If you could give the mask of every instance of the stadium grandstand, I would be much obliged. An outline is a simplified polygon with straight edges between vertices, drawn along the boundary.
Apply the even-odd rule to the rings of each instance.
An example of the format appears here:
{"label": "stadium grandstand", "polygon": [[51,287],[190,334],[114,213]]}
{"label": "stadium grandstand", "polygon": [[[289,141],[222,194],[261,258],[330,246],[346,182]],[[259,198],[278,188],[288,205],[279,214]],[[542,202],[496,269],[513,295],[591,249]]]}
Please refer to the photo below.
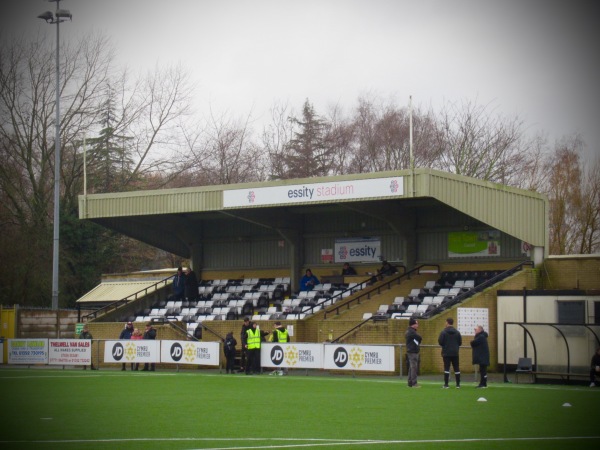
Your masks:
{"label": "stadium grandstand", "polygon": [[[548,199],[541,194],[429,169],[412,170],[231,185],[87,195],[79,197],[80,217],[179,256],[183,267],[191,267],[199,278],[198,291],[195,298],[173,299],[171,284],[177,268],[103,275],[101,284],[78,300],[79,321],[88,323],[96,339],[114,339],[127,321],[156,324],[159,339],[198,339],[220,342],[230,330],[237,336],[245,316],[269,331],[277,320],[293,331],[292,341],[313,343],[330,342],[358,344],[403,344],[409,317],[419,317],[424,344],[420,371],[433,374],[442,370],[437,337],[447,316],[455,319],[467,345],[461,351],[464,372],[472,371],[468,341],[473,337],[473,324],[483,324],[490,335],[491,370],[514,369],[520,357],[535,354],[535,337],[519,326],[511,328],[506,342],[504,323],[558,322],[562,320],[557,304],[571,301],[583,309],[583,323],[600,323],[598,275],[600,260],[597,256],[558,258],[548,256]],[[597,332],[584,336],[578,344],[584,361],[600,343]],[[299,291],[299,280],[309,267],[320,282],[311,291]],[[584,362],[570,360],[566,370],[560,361],[553,363],[552,372],[572,372]],[[394,273],[377,276],[383,260],[395,267]],[[356,269],[356,275],[341,276],[342,265],[347,261]],[[402,371],[402,346],[396,347],[396,358]],[[543,357],[539,354],[538,368],[543,367]]]}

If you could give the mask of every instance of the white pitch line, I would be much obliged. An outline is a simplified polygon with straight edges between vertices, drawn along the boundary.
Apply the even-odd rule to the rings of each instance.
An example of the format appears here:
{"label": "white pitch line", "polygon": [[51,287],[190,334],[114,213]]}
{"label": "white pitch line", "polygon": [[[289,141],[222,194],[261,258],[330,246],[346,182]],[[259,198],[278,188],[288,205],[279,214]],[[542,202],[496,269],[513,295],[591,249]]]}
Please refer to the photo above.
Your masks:
{"label": "white pitch line", "polygon": [[60,443],[64,444],[77,443],[86,443],[90,444],[102,442],[113,443],[142,442],[146,441],[177,442],[222,441],[239,441],[243,442],[254,441],[286,442],[295,441],[302,441],[306,443],[290,444],[275,444],[255,446],[236,446],[201,448],[201,450],[239,450],[284,448],[327,447],[347,445],[372,445],[409,444],[424,444],[463,443],[529,441],[590,440],[600,440],[600,436],[557,436],[553,437],[523,437],[501,438],[474,438],[450,439],[404,440],[355,440],[296,438],[163,438],[104,439],[86,440],[51,440],[29,441],[0,441],[4,444],[14,443],[37,444]]}

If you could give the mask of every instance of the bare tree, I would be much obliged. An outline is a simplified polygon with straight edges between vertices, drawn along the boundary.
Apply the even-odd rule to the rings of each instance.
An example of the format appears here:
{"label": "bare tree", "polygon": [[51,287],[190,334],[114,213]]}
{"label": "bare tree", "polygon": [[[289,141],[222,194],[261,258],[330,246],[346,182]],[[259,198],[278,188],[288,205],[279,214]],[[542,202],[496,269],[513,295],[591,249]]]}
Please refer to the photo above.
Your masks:
{"label": "bare tree", "polygon": [[353,145],[355,137],[355,131],[352,123],[349,118],[344,117],[339,104],[330,108],[327,119],[328,127],[326,139],[331,150],[332,162],[331,175],[338,175],[351,173],[354,157]]}
{"label": "bare tree", "polygon": [[[401,107],[390,101],[382,100],[370,94],[360,96],[351,122],[352,138],[348,151],[352,154],[351,171],[355,173],[406,169],[410,167],[410,112],[407,107]],[[413,108],[413,146],[415,162],[415,167],[431,167],[437,156],[436,146],[437,126],[435,119],[431,113],[423,113],[420,108]]]}
{"label": "bare tree", "polygon": [[515,168],[521,167],[524,163],[523,151],[520,147],[523,124],[519,118],[509,119],[493,115],[488,106],[480,106],[473,102],[466,102],[460,105],[451,104],[446,106],[439,115],[438,124],[438,140],[439,158],[435,165],[441,170],[485,180],[506,184],[511,184]]}
{"label": "bare tree", "polygon": [[573,254],[579,251],[580,245],[578,217],[581,206],[582,193],[581,188],[582,171],[580,165],[580,158],[576,147],[581,144],[578,138],[564,139],[558,143],[556,150],[548,162],[549,184],[547,192],[550,202],[550,254]]}
{"label": "bare tree", "polygon": [[[17,298],[24,304],[46,304],[50,296],[52,202],[54,172],[56,87],[54,49],[38,36],[31,40],[21,39],[0,42],[0,152],[3,163],[0,167],[0,193],[3,203],[2,212],[6,222],[2,224],[2,234],[11,240],[3,241],[2,255],[8,255],[18,248],[24,256],[0,272],[0,284],[11,287],[0,294],[8,300]],[[61,120],[61,139],[68,161],[68,150],[78,135],[96,121],[104,82],[110,74],[113,51],[104,37],[91,35],[74,44],[62,47],[60,72]],[[72,174],[70,165],[61,164],[59,171],[62,181]],[[61,202],[61,212],[73,209],[73,202]],[[63,187],[62,194],[74,192],[63,188],[73,185],[71,178]],[[31,267],[36,267],[36,277],[31,277]],[[22,243],[27,246],[20,249],[17,243]]]}
{"label": "bare tree", "polygon": [[205,174],[209,178],[210,184],[229,184],[256,181],[264,179],[264,166],[261,153],[258,148],[251,140],[252,132],[250,125],[250,114],[243,120],[228,120],[224,116],[216,117],[211,114],[206,135],[205,150],[206,156],[198,166]]}
{"label": "bare tree", "polygon": [[126,108],[122,110],[123,117],[128,118],[130,123],[127,130],[132,138],[131,144],[135,164],[129,178],[128,182],[135,181],[138,177],[158,171],[175,170],[174,164],[181,162],[178,156],[181,144],[181,123],[192,114],[192,95],[193,87],[189,80],[189,76],[181,65],[162,68],[156,68],[154,72],[135,83],[134,88],[130,90],[131,100]]}
{"label": "bare tree", "polygon": [[[52,200],[52,182],[54,170],[54,152],[55,88],[53,51],[39,37],[33,42],[18,40],[3,44],[0,48],[0,137],[3,142],[3,163],[0,167],[0,187],[8,194],[9,206],[14,219],[23,224],[37,223],[45,228],[50,221]],[[66,148],[78,134],[96,120],[99,102],[103,84],[108,74],[113,52],[103,37],[91,36],[82,40],[72,47],[67,47],[62,50],[61,83],[60,88],[62,100],[61,117],[61,139]]]}
{"label": "bare tree", "polygon": [[596,162],[587,168],[583,179],[581,209],[578,216],[580,225],[579,226],[581,241],[579,252],[581,254],[587,254],[598,253],[600,250],[600,160],[596,160]]}
{"label": "bare tree", "polygon": [[285,172],[285,159],[286,149],[293,136],[293,124],[289,121],[289,117],[293,114],[290,110],[289,105],[285,103],[277,103],[270,109],[271,117],[271,122],[264,127],[262,134],[262,144],[265,150],[269,162],[268,179],[278,178],[277,174],[281,174]]}

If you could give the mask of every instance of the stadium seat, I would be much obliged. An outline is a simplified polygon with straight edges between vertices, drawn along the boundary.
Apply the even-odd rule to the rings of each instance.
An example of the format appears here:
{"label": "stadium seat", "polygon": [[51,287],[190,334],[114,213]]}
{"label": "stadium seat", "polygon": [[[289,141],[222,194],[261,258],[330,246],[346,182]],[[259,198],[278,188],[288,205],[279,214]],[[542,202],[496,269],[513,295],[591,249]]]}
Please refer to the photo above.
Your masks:
{"label": "stadium seat", "polygon": [[520,374],[528,374],[533,382],[535,378],[533,372],[532,359],[527,357],[520,357],[518,360],[517,367],[515,371],[515,383],[518,383],[518,378]]}
{"label": "stadium seat", "polygon": [[404,297],[395,297],[393,304],[399,305],[403,304],[404,300],[405,300]]}

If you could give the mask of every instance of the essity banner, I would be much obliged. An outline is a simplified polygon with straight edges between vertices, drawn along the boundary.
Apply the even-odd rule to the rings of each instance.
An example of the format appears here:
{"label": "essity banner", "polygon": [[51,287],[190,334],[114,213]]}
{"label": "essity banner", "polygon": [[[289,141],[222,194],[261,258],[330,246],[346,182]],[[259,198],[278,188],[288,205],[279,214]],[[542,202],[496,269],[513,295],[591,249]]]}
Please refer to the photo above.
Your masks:
{"label": "essity banner", "polygon": [[331,344],[326,344],[324,351],[324,369],[364,371],[394,371],[395,367],[394,346],[341,345]]}
{"label": "essity banner", "polygon": [[145,363],[160,362],[160,341],[152,340],[120,340],[116,341],[105,341],[104,362],[125,363],[133,362],[140,363]]}
{"label": "essity banner", "polygon": [[353,180],[322,183],[277,186],[260,188],[225,190],[223,194],[223,208],[251,206],[259,206],[277,204],[286,204],[340,200],[348,200],[378,197],[396,197],[403,196],[403,177],[390,177],[388,178],[377,178],[361,180]]}
{"label": "essity banner", "polygon": [[344,238],[335,240],[335,263],[346,262],[381,262],[381,241],[379,237],[374,237],[372,238]]}
{"label": "essity banner", "polygon": [[161,343],[161,362],[165,363],[219,366],[220,344],[217,342],[176,341],[174,340],[162,340]]}
{"label": "essity banner", "polygon": [[261,343],[261,367],[311,369],[323,369],[323,344],[298,343]]}
{"label": "essity banner", "polygon": [[48,365],[91,365],[92,349],[92,341],[89,339],[49,339],[48,360]]}

